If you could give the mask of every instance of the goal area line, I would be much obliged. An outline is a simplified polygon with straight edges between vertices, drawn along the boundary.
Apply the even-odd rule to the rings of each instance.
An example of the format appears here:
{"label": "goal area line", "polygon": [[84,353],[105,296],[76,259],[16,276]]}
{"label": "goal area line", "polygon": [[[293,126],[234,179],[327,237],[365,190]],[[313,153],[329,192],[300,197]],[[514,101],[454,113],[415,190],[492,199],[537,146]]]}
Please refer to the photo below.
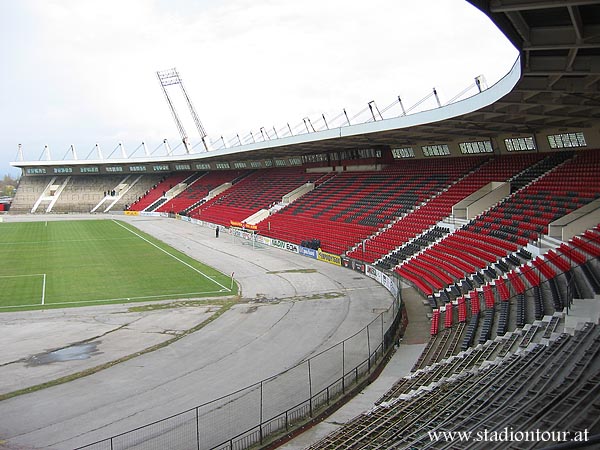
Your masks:
{"label": "goal area line", "polygon": [[10,275],[0,275],[0,279],[9,278],[19,278],[38,277],[42,277],[42,283],[41,281],[42,286],[41,291],[40,303],[33,304],[29,305],[18,305],[0,306],[0,309],[7,308],[15,308],[37,306],[41,306],[45,305],[46,287],[46,281],[47,273],[42,273],[40,274],[32,274]]}

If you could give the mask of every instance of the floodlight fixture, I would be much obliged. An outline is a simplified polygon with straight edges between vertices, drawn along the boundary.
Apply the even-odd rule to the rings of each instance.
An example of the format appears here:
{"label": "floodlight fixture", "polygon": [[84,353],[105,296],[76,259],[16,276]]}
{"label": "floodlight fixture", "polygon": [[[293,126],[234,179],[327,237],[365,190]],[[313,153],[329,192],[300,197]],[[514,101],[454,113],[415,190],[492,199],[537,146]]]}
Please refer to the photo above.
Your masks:
{"label": "floodlight fixture", "polygon": [[179,132],[187,153],[191,153],[191,150],[187,134],[166,89],[168,86],[175,85],[179,85],[187,104],[189,110],[202,141],[205,151],[208,151],[205,139],[207,135],[187,93],[184,87],[183,82],[175,67],[164,71],[157,71],[156,73],[170,110]]}

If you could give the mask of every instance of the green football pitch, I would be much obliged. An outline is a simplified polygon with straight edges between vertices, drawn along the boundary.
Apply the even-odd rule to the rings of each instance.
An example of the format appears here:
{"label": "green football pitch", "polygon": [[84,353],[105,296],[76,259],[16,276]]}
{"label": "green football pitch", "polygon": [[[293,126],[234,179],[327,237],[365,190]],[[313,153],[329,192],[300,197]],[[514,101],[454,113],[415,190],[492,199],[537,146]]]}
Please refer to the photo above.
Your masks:
{"label": "green football pitch", "polygon": [[237,289],[231,278],[193,259],[144,233],[127,223],[114,220],[82,220],[78,221],[63,221],[0,223],[0,311],[91,305],[169,299],[227,296],[235,294]]}

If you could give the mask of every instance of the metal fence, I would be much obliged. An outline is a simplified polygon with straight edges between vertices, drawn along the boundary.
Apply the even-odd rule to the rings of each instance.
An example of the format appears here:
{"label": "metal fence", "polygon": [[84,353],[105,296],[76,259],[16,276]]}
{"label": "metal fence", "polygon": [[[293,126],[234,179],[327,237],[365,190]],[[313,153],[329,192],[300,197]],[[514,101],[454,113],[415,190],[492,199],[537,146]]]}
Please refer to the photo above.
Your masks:
{"label": "metal fence", "polygon": [[340,399],[375,370],[390,347],[394,345],[394,338],[401,324],[401,301],[398,297],[387,310],[383,312],[365,327],[350,337],[282,373],[223,397],[142,427],[88,445],[80,449],[98,450],[151,449],[162,450],[166,448],[173,450],[205,449],[240,450],[265,443],[269,439],[291,431],[313,418]]}

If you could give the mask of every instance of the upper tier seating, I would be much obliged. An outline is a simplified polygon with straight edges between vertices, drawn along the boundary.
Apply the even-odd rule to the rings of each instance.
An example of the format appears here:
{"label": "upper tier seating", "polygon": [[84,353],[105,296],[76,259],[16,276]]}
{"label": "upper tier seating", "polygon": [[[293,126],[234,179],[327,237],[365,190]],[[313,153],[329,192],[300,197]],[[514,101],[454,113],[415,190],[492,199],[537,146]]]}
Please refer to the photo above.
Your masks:
{"label": "upper tier seating", "polygon": [[155,203],[159,198],[164,197],[166,191],[172,188],[176,185],[192,175],[192,172],[181,172],[179,173],[173,173],[166,176],[145,193],[145,195],[131,204],[128,209],[131,211],[143,211]]}
{"label": "upper tier seating", "polygon": [[242,176],[243,171],[214,171],[210,172],[202,172],[193,180],[189,184],[185,190],[173,198],[161,205],[156,211],[159,212],[173,212],[177,213],[184,212],[195,204],[200,201],[208,195],[210,191],[224,184],[229,182],[233,183],[238,177]]}
{"label": "upper tier seating", "polygon": [[[451,214],[454,205],[469,195],[493,181],[505,181],[540,160],[542,156],[538,154],[528,154],[530,155],[504,156],[491,159],[476,170],[459,180],[443,192],[422,206],[395,223],[389,228],[368,240],[365,247],[365,262],[373,262],[394,249],[404,244]],[[362,252],[355,250],[348,253],[350,257],[362,259]]]}
{"label": "upper tier seating", "polygon": [[[416,257],[406,262],[396,270],[400,275],[412,282],[427,296],[475,272],[463,271],[463,277],[457,276],[454,267],[440,259],[440,254],[450,254],[458,257],[478,270],[482,270],[512,253],[547,232],[547,227],[549,223],[600,196],[600,178],[592,174],[600,173],[600,151],[586,151],[577,155],[511,196],[470,222],[463,228],[447,236],[427,249]],[[438,268],[444,271],[451,279],[442,276],[432,277],[431,274],[420,281],[418,285],[415,281],[415,267],[422,265],[421,260],[426,257],[439,258]],[[582,176],[586,181],[582,182],[576,181]]]}
{"label": "upper tier seating", "polygon": [[[380,171],[358,172],[345,172],[337,174],[281,211],[271,216],[260,224],[259,228],[262,234],[300,244],[304,240],[319,239],[324,251],[341,254],[396,218],[410,212],[417,206],[433,197],[483,161],[483,158],[457,158],[450,160],[438,160],[428,161],[418,160],[392,164]],[[363,247],[359,246],[355,252],[360,253]]]}
{"label": "upper tier seating", "polygon": [[314,174],[307,174],[304,169],[296,168],[279,168],[266,171],[255,171],[251,173],[222,194],[208,201],[190,213],[191,217],[229,227],[230,221],[242,222],[248,217],[262,209],[266,209],[282,201],[283,196],[315,178]]}
{"label": "upper tier seating", "polygon": [[600,170],[600,151],[583,151],[578,153],[571,159],[543,176],[533,183],[525,187],[514,196],[507,199],[500,205],[484,214],[481,218],[481,223],[476,227],[476,231],[511,239],[518,242],[519,238],[524,238],[529,241],[534,240],[541,234],[547,233],[548,224],[595,199],[600,198],[600,178],[598,174]]}

